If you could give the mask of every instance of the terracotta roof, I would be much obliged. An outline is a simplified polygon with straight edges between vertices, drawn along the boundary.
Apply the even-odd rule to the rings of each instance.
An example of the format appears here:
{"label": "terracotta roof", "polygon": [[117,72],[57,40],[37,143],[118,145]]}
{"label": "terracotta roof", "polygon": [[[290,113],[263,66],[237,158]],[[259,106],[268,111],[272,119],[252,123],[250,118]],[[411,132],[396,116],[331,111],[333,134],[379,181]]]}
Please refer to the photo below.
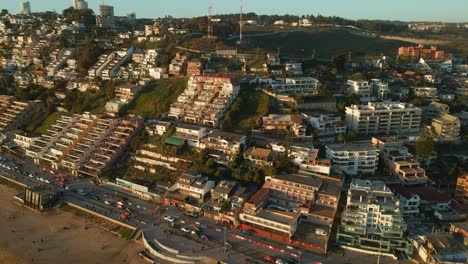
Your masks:
{"label": "terracotta roof", "polygon": [[261,148],[252,147],[248,149],[243,153],[246,155],[263,158],[266,159],[270,157],[271,151],[272,150]]}
{"label": "terracotta roof", "polygon": [[248,201],[248,203],[254,204],[256,207],[266,196],[267,198],[269,191],[270,193],[270,189],[266,188],[262,188],[254,194]]}

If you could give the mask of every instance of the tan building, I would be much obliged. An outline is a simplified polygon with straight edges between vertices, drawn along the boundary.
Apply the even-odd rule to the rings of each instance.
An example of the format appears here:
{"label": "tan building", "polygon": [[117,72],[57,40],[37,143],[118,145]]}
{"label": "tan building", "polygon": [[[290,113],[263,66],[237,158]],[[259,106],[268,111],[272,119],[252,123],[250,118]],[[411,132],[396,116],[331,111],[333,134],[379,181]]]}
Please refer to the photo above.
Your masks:
{"label": "tan building", "polygon": [[443,142],[451,141],[455,141],[460,139],[460,130],[461,124],[459,118],[448,114],[444,114],[439,117],[433,119],[431,126],[431,130],[435,135],[435,140]]}
{"label": "tan building", "polygon": [[417,46],[401,47],[398,50],[398,56],[411,57],[429,59],[433,59],[437,60],[444,59],[445,53],[444,51],[440,50],[435,46],[431,46],[430,48],[426,48],[421,44]]}
{"label": "tan building", "polygon": [[271,150],[267,149],[259,148],[255,147],[251,147],[244,152],[243,156],[245,160],[251,162],[251,163],[263,166],[272,166],[273,164],[273,155]]}
{"label": "tan building", "polygon": [[464,174],[458,177],[457,182],[456,190],[455,195],[455,200],[463,204],[468,204],[468,173],[464,173]]}
{"label": "tan building", "polygon": [[199,59],[193,58],[195,59],[191,59],[187,64],[187,76],[190,76],[201,75],[202,73],[203,68],[202,63]]}
{"label": "tan building", "polygon": [[422,120],[424,124],[430,124],[434,118],[438,117],[443,114],[448,114],[449,112],[449,106],[445,104],[437,102],[431,102],[429,105],[421,107],[422,111]]}
{"label": "tan building", "polygon": [[337,207],[340,195],[340,181],[332,178],[319,176],[311,174],[307,176],[299,175],[278,175],[265,177],[265,183],[260,190],[255,193],[244,205],[239,217],[241,223],[240,228],[254,230],[257,234],[266,236],[270,238],[286,241],[290,243],[293,241],[304,242],[303,246],[322,253],[326,252],[327,244]]}
{"label": "tan building", "polygon": [[22,101],[16,100],[13,96],[0,95],[0,131],[4,131],[11,130],[15,129],[23,125],[28,122],[32,121],[31,119],[33,115],[39,113],[43,111],[43,107],[42,103],[38,102],[26,101]]}
{"label": "tan building", "polygon": [[421,167],[419,163],[403,144],[403,142],[395,138],[396,137],[388,137],[372,138],[372,144],[379,149],[381,159],[389,170],[391,174],[400,180],[402,184],[406,186],[427,184],[428,178],[425,173],[425,170]]}
{"label": "tan building", "polygon": [[286,132],[290,131],[293,132],[294,136],[305,136],[306,132],[306,128],[303,124],[304,117],[301,115],[281,115],[271,114],[262,118],[263,128],[266,132]]}

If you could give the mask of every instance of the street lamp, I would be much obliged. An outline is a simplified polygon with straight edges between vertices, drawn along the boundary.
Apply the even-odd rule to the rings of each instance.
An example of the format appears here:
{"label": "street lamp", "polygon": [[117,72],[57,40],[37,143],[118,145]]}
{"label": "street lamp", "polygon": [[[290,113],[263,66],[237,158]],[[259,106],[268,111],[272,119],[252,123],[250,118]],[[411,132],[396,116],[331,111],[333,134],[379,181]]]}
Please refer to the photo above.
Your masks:
{"label": "street lamp", "polygon": [[226,253],[226,227],[224,227],[224,253]]}

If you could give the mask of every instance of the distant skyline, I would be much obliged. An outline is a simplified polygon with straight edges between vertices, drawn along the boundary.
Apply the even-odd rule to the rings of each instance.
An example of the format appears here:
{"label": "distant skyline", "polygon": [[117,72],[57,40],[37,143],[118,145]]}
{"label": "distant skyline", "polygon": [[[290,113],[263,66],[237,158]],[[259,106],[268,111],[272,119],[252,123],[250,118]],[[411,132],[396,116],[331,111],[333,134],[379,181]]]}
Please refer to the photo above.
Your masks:
{"label": "distant skyline", "polygon": [[[468,0],[452,0],[448,1],[428,0],[331,0],[324,1],[313,0],[244,0],[244,13],[253,12],[258,14],[277,15],[289,14],[294,15],[310,15],[337,16],[352,19],[369,19],[415,21],[456,22],[468,22]],[[207,14],[208,0],[172,0],[168,1],[158,0],[88,0],[89,6],[97,15],[99,11],[98,6],[103,3],[114,6],[116,15],[121,16],[131,12],[136,12],[137,18],[155,18],[170,15],[174,17],[184,17],[203,16]],[[72,5],[72,0],[30,0],[32,12],[52,11],[61,12]],[[239,0],[213,0],[213,14],[239,13]],[[11,13],[18,14],[20,0],[2,0],[1,9],[8,9]]]}

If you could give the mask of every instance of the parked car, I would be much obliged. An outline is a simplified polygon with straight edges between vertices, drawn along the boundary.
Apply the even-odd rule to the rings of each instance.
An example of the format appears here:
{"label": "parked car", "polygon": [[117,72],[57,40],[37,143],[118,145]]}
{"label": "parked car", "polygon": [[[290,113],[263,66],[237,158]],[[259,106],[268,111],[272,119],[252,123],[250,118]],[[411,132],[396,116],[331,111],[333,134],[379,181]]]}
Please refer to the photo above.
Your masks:
{"label": "parked car", "polygon": [[191,229],[187,227],[182,227],[180,230],[186,233],[190,233],[191,231]]}
{"label": "parked car", "polygon": [[267,255],[267,256],[264,257],[264,260],[271,263],[275,263],[276,259],[273,257]]}
{"label": "parked car", "polygon": [[110,205],[111,204],[110,201],[106,200],[104,202],[106,205]]}
{"label": "parked car", "polygon": [[253,234],[253,231],[252,230],[244,229],[240,232],[244,233],[242,234],[251,235]]}
{"label": "parked car", "polygon": [[281,259],[277,259],[275,262],[275,264],[290,264],[286,261]]}
{"label": "parked car", "polygon": [[177,220],[173,217],[171,216],[166,216],[165,215],[164,220],[169,222],[173,223]]}
{"label": "parked car", "polygon": [[82,195],[86,195],[86,191],[85,191],[81,189],[79,189],[78,192],[78,194]]}

